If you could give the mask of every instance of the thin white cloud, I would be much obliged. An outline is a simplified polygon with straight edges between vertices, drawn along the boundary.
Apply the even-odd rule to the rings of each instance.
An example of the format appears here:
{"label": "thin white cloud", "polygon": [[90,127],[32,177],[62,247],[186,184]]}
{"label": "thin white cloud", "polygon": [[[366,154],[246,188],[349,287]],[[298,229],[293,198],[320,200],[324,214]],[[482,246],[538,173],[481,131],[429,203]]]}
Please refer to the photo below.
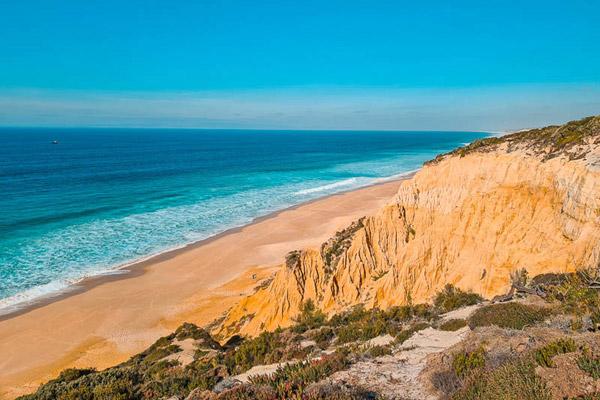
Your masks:
{"label": "thin white cloud", "polygon": [[219,128],[286,129],[328,129],[487,130],[502,131],[562,122],[567,120],[600,113],[600,84],[583,85],[525,86],[442,89],[329,88],[297,88],[229,92],[105,92],[49,91],[30,89],[0,91],[0,126],[107,126],[140,127]]}

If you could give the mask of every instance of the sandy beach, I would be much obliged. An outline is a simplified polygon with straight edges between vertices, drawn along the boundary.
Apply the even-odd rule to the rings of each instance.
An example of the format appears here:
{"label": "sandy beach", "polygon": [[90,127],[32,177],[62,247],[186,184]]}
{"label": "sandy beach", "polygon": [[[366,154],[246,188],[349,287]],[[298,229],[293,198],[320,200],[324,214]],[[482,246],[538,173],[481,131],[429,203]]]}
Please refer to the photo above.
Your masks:
{"label": "sandy beach", "polygon": [[128,267],[128,274],[101,277],[87,280],[72,292],[38,304],[0,319],[0,398],[10,398],[33,391],[40,384],[57,375],[61,370],[71,367],[92,367],[102,369],[123,361],[142,350],[186,321],[204,326],[217,318],[243,296],[251,293],[256,286],[274,272],[286,253],[295,249],[316,246],[357,218],[374,212],[390,200],[397,190],[399,181],[391,181],[309,202],[268,216],[242,228],[231,230],[215,237],[156,257]]}

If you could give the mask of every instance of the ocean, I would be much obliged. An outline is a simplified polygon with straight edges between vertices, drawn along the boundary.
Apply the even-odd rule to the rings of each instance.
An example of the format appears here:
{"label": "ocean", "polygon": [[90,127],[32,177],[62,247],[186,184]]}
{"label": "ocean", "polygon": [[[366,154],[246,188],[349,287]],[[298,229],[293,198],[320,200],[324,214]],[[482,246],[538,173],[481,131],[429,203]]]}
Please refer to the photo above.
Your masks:
{"label": "ocean", "polygon": [[297,131],[138,129],[58,129],[0,128],[0,313],[37,297],[59,292],[85,277],[117,272],[120,266],[209,237],[275,211],[324,196],[395,178],[419,168],[425,160],[489,134],[468,132]]}

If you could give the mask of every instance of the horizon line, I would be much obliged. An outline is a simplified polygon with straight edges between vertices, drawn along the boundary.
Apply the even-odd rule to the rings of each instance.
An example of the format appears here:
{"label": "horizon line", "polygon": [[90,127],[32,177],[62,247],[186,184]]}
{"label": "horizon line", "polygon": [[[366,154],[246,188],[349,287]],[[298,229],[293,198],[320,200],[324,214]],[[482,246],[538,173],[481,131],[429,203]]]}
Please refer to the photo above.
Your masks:
{"label": "horizon line", "polygon": [[474,130],[464,129],[466,130],[454,129],[447,130],[441,129],[351,129],[343,128],[299,128],[221,128],[199,127],[156,126],[130,126],[108,125],[71,125],[0,125],[0,130],[5,129],[112,129],[135,130],[150,130],[154,129],[175,130],[195,130],[218,131],[270,131],[279,132],[283,131],[296,132],[313,132],[326,131],[349,132],[431,132],[454,133],[458,132],[465,133],[478,133],[499,134],[512,133],[521,130],[535,129],[540,127],[532,127],[515,130],[500,131],[494,130]]}

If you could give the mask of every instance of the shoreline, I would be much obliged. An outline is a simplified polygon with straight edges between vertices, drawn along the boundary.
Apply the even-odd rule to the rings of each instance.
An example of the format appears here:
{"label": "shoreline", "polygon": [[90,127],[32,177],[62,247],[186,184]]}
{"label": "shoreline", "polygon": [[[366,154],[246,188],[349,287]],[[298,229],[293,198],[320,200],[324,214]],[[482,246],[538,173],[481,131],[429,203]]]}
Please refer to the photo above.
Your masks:
{"label": "shoreline", "polygon": [[328,198],[387,183],[409,179],[421,169],[417,169],[381,178],[375,178],[374,182],[366,185],[329,194],[286,207],[254,218],[245,224],[229,228],[211,236],[176,247],[143,257],[137,260],[119,265],[96,274],[82,277],[64,288],[35,297],[0,309],[0,322],[11,319],[65,298],[80,294],[97,286],[114,281],[135,278],[144,273],[145,267],[171,259],[179,254],[207,244],[224,236],[237,232],[247,227],[268,219],[276,217],[283,212],[296,209],[302,206],[311,204]]}
{"label": "shoreline", "polygon": [[0,362],[0,399],[30,392],[65,368],[81,368],[93,366],[101,369],[125,360],[186,321],[204,326],[218,317],[272,274],[290,250],[317,245],[358,217],[374,213],[393,198],[401,182],[415,175],[413,171],[393,179],[324,196],[258,217],[248,224],[230,229],[213,236],[123,267],[123,273],[109,274],[85,278],[71,290],[36,302],[0,317],[0,352],[5,357]]}

